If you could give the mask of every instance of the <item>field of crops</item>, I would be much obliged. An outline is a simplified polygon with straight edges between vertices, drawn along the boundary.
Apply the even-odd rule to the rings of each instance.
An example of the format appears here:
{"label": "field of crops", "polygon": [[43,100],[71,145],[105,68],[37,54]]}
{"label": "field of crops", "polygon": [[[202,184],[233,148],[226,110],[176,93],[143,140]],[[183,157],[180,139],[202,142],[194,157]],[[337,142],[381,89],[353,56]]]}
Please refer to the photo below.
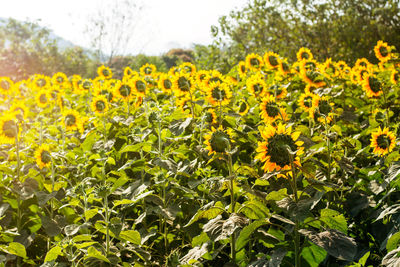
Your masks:
{"label": "field of crops", "polygon": [[400,157],[397,138],[399,130],[400,97],[399,93],[400,67],[397,55],[387,43],[379,41],[373,50],[380,64],[373,64],[362,58],[349,67],[344,61],[317,62],[307,48],[299,49],[296,62],[289,62],[271,51],[262,55],[250,54],[226,75],[214,70],[200,70],[190,63],[184,63],[161,74],[152,64],[145,64],[138,72],[126,67],[123,79],[114,79],[111,68],[100,66],[95,80],[57,73],[50,77],[38,74],[27,80],[13,81],[7,77],[0,77],[1,108],[0,129],[0,266],[310,266],[400,266],[400,210],[399,193]]}

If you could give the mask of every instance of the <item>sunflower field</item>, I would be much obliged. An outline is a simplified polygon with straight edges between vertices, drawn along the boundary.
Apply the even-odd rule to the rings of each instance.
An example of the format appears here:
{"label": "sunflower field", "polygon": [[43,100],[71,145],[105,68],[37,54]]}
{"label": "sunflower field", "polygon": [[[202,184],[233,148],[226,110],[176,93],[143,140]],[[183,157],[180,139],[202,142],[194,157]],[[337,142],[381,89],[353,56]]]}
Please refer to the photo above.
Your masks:
{"label": "sunflower field", "polygon": [[317,62],[308,48],[298,49],[297,62],[291,62],[268,50],[264,55],[250,54],[225,75],[215,70],[198,70],[193,63],[184,63],[164,73],[158,72],[154,65],[146,64],[137,71],[125,67],[123,79],[114,79],[111,68],[100,66],[95,80],[56,72],[52,77],[36,74],[26,80],[14,81],[7,77],[0,77],[1,110],[0,129],[0,266],[307,266],[400,266],[400,159],[398,138],[400,131],[400,60],[393,47],[380,40],[373,50],[380,64],[373,64],[361,57],[351,67],[343,61],[335,62],[328,58],[325,62]]}

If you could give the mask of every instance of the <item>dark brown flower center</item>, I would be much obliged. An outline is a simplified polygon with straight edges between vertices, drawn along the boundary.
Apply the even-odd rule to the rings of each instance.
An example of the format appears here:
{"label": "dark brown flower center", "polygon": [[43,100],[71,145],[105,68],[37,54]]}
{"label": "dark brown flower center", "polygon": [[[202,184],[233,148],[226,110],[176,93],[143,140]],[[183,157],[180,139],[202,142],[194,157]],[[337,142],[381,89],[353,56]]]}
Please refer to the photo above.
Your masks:
{"label": "dark brown flower center", "polygon": [[267,140],[268,142],[267,149],[267,153],[270,157],[270,162],[272,162],[276,164],[282,168],[287,165],[290,165],[290,157],[289,153],[288,148],[293,152],[297,150],[298,148],[291,136],[286,134],[278,134],[271,137]]}
{"label": "dark brown flower center", "polygon": [[51,160],[51,156],[49,152],[50,151],[43,150],[41,153],[40,158],[41,156],[41,161],[45,164],[49,163]]}
{"label": "dark brown flower center", "polygon": [[65,118],[65,122],[66,126],[72,126],[76,125],[76,117],[74,115],[70,114],[68,114]]}
{"label": "dark brown flower center", "polygon": [[382,134],[377,137],[377,146],[378,144],[379,148],[384,149],[388,149],[391,143],[391,141],[389,137],[385,134]]}
{"label": "dark brown flower center", "polygon": [[120,96],[127,97],[131,94],[131,88],[130,86],[126,84],[122,84],[119,89],[119,93],[122,95]]}

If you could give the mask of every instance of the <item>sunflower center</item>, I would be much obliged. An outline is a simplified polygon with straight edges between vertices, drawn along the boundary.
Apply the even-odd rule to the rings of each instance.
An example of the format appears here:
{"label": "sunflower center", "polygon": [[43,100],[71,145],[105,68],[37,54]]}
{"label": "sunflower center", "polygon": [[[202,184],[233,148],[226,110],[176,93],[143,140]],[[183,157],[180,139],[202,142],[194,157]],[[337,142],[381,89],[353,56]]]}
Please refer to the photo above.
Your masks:
{"label": "sunflower center", "polygon": [[144,69],[144,73],[147,75],[151,74],[152,73],[152,69],[149,67],[145,67]]}
{"label": "sunflower center", "polygon": [[244,73],[246,69],[244,65],[241,65],[240,69],[242,73]]}
{"label": "sunflower center", "polygon": [[218,153],[222,153],[226,151],[229,147],[230,142],[229,141],[229,135],[226,133],[222,131],[217,130],[217,131],[213,133],[211,138],[210,141],[210,145],[213,151],[217,152]]}
{"label": "sunflower center", "polygon": [[110,71],[106,68],[102,70],[102,72],[103,76],[108,77],[110,75]]}
{"label": "sunflower center", "polygon": [[274,118],[279,115],[279,108],[275,102],[270,102],[266,104],[265,109],[266,112],[269,117]]}
{"label": "sunflower center", "polygon": [[188,66],[185,66],[184,69],[187,73],[192,73],[193,71],[192,67]]}
{"label": "sunflower center", "polygon": [[105,111],[104,110],[106,106],[104,102],[105,101],[99,100],[95,102],[96,110],[99,112]]}
{"label": "sunflower center", "polygon": [[376,93],[382,90],[381,85],[381,84],[378,79],[377,79],[374,77],[371,76],[367,79],[369,79],[369,83],[371,90],[375,93]]}
{"label": "sunflower center", "polygon": [[316,64],[314,62],[310,61],[305,63],[305,68],[308,70],[314,70],[316,68]]}
{"label": "sunflower center", "polygon": [[222,83],[222,80],[218,77],[211,77],[209,81],[209,83],[216,82],[214,83],[219,83],[217,82]]}
{"label": "sunflower center", "polygon": [[328,101],[324,100],[322,100],[319,104],[319,110],[320,114],[322,114],[326,116],[330,115],[329,114],[332,110],[332,108]]}
{"label": "sunflower center", "polygon": [[386,134],[383,134],[377,137],[377,144],[381,149],[385,149],[389,148],[390,144],[391,144],[391,140],[390,139]]}
{"label": "sunflower center", "polygon": [[303,102],[305,107],[310,108],[312,105],[312,97],[310,96],[306,96],[308,97],[305,97]]}
{"label": "sunflower center", "polygon": [[288,72],[289,70],[289,66],[286,62],[282,62],[281,67],[284,72]]}
{"label": "sunflower center", "polygon": [[65,122],[66,126],[74,126],[76,123],[76,117],[74,115],[70,114],[68,114],[65,119]]}
{"label": "sunflower center", "polygon": [[288,149],[288,146],[292,152],[297,150],[297,145],[296,145],[294,140],[289,135],[285,134],[279,134],[273,136],[268,139],[267,152],[267,153],[270,157],[270,161],[278,165],[282,168],[285,166],[290,164],[290,157]]}
{"label": "sunflower center", "polygon": [[131,93],[131,87],[129,85],[125,84],[124,84],[120,86],[119,91],[121,95],[121,96],[126,97],[128,97]]}
{"label": "sunflower center", "polygon": [[279,64],[277,58],[275,56],[271,55],[268,57],[268,59],[270,64],[274,67],[275,67]]}
{"label": "sunflower center", "polygon": [[91,88],[92,84],[90,81],[86,80],[82,83],[82,87],[86,90],[89,90]]}
{"label": "sunflower center", "polygon": [[218,101],[222,101],[224,98],[225,100],[226,94],[225,90],[221,89],[219,86],[215,86],[217,87],[213,88],[211,94],[213,98],[214,99]]}
{"label": "sunflower center", "polygon": [[263,89],[263,86],[259,83],[257,83],[253,85],[253,89],[255,94],[257,95],[261,93]]}
{"label": "sunflower center", "polygon": [[7,136],[9,138],[14,138],[16,137],[17,129],[17,125],[13,120],[9,120],[5,122],[4,123],[2,129],[3,132],[5,136]]}
{"label": "sunflower center", "polygon": [[42,78],[41,78],[36,81],[36,85],[39,87],[44,87],[46,84],[46,80]]}
{"label": "sunflower center", "polygon": [[382,57],[387,57],[389,53],[389,52],[386,46],[380,46],[379,49],[379,51]]}
{"label": "sunflower center", "polygon": [[302,52],[301,55],[301,59],[309,59],[310,57],[310,55],[306,52]]}
{"label": "sunflower center", "polygon": [[41,94],[39,98],[39,101],[42,103],[47,103],[47,98],[45,94]]}
{"label": "sunflower center", "polygon": [[397,83],[399,81],[400,77],[400,73],[396,72],[393,76],[393,80]]}
{"label": "sunflower center", "polygon": [[260,61],[256,58],[252,58],[250,59],[250,63],[253,67],[254,66],[258,67],[260,65]]}
{"label": "sunflower center", "polygon": [[146,88],[146,84],[143,82],[144,81],[138,80],[135,84],[138,92],[143,93],[144,93]]}
{"label": "sunflower center", "polygon": [[171,81],[169,79],[165,79],[163,82],[164,88],[167,89],[171,89],[172,85]]}
{"label": "sunflower center", "polygon": [[182,76],[183,77],[179,77],[178,82],[178,86],[181,91],[185,91],[185,92],[189,91],[189,89],[191,85],[190,81],[186,78]]}
{"label": "sunflower center", "polygon": [[56,79],[57,83],[62,84],[64,82],[64,78],[61,76],[60,76],[56,77]]}
{"label": "sunflower center", "polygon": [[241,113],[245,111],[246,111],[247,107],[247,104],[245,102],[241,102],[240,106],[239,107],[239,112]]}
{"label": "sunflower center", "polygon": [[9,90],[10,88],[11,87],[9,82],[4,80],[3,79],[0,83],[1,88],[5,90]]}
{"label": "sunflower center", "polygon": [[49,152],[45,150],[44,149],[41,153],[40,157],[42,162],[45,164],[49,163],[51,160],[51,156]]}
{"label": "sunflower center", "polygon": [[208,123],[212,123],[213,121],[213,114],[211,112],[207,112],[205,117],[205,121]]}

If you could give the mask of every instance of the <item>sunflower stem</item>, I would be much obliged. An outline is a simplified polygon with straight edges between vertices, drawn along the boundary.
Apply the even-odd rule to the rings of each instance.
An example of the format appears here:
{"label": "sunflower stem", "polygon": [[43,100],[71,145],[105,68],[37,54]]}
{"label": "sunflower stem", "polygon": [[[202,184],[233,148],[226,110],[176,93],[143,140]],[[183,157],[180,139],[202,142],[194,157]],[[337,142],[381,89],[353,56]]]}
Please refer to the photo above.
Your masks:
{"label": "sunflower stem", "polygon": [[106,160],[107,162],[106,155],[107,134],[106,122],[106,118],[107,117],[103,116],[103,131],[104,129],[103,136],[103,146],[104,160],[102,172],[102,178],[104,182],[104,185],[106,192],[104,199],[105,220],[106,228],[106,255],[108,256],[110,252],[110,241],[109,224],[109,220],[108,199],[108,190],[106,178],[106,169],[105,171],[106,165]]}
{"label": "sunflower stem", "polygon": [[327,147],[328,151],[328,166],[327,177],[328,181],[330,181],[331,175],[331,154],[330,145],[330,141],[329,134],[330,136],[329,126],[327,122],[327,120],[326,116],[322,116],[324,117],[325,124],[326,138]]}
{"label": "sunflower stem", "polygon": [[[18,124],[16,124],[15,133],[16,152],[17,164],[17,181],[20,182],[20,168],[21,164],[20,160],[20,156],[19,152],[20,146],[18,138],[18,132],[19,132],[18,128]],[[21,228],[22,217],[21,204],[21,200],[19,192],[17,195],[17,230],[20,235],[22,229]],[[17,257],[17,266],[22,266],[21,263],[21,257]]]}
{"label": "sunflower stem", "polygon": [[387,101],[386,93],[384,88],[382,89],[384,100],[386,112],[386,119],[387,127],[389,127],[389,111]]}
{"label": "sunflower stem", "polygon": [[[232,159],[231,154],[230,147],[229,145],[228,160],[228,166],[229,172],[230,186],[229,186],[231,201],[231,210],[230,214],[234,214],[235,212],[235,206],[234,187],[234,182],[236,177],[234,172],[233,169]],[[236,251],[235,249],[236,235],[234,231],[231,236],[231,255],[232,263],[236,263]]]}

